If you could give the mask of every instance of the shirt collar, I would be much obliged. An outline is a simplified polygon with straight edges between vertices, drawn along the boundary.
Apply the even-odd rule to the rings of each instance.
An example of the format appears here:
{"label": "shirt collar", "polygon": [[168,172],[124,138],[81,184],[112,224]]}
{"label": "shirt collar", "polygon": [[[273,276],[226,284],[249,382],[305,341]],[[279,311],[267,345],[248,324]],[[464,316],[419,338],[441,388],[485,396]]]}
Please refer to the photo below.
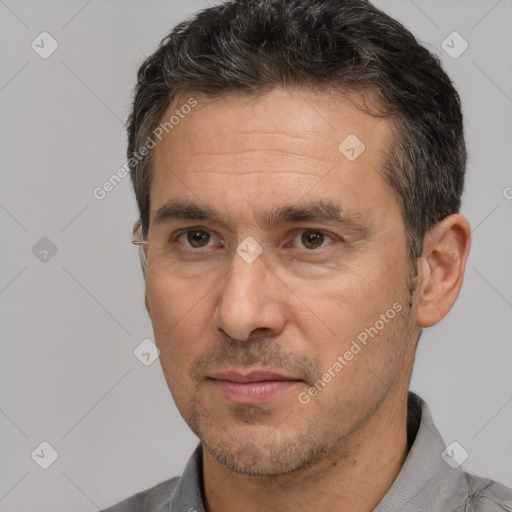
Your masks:
{"label": "shirt collar", "polygon": [[[446,447],[440,434],[434,424],[428,406],[416,393],[408,392],[408,439],[411,447],[400,472],[392,485],[374,512],[404,512],[408,510],[438,512],[455,509],[463,504],[468,494],[468,484],[461,466],[454,469],[443,459],[442,454]],[[170,500],[159,512],[205,512],[204,503],[202,473],[202,447],[200,443],[190,458]]]}
{"label": "shirt collar", "polygon": [[468,484],[462,467],[453,468],[443,459],[442,454],[446,447],[440,434],[433,422],[430,411],[426,403],[416,394],[409,392],[408,401],[408,438],[417,429],[413,442],[402,468],[394,482],[374,512],[395,512],[411,510],[419,511],[440,512],[451,511],[464,504],[466,498],[468,494]]}

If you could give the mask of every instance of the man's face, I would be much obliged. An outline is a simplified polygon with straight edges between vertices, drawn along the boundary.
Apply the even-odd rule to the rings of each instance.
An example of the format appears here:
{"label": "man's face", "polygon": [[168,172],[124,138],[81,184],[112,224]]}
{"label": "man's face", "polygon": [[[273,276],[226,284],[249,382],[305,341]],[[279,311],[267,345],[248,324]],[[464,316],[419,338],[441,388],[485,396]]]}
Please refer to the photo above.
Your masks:
{"label": "man's face", "polygon": [[[399,390],[407,390],[417,333],[409,303],[410,269],[400,204],[379,173],[385,158],[384,151],[392,136],[389,123],[366,115],[342,96],[318,95],[308,91],[291,93],[278,89],[252,100],[235,95],[200,101],[154,148],[146,299],[166,380],[181,414],[216,460],[233,471],[251,474],[279,474],[305,467],[333,449],[337,449]],[[162,118],[165,122],[188,98],[175,103]],[[326,218],[336,209],[316,205],[339,205],[340,219]],[[199,210],[209,210],[216,218],[200,218]],[[179,202],[196,208],[171,208]],[[317,216],[294,212],[306,209]]]}

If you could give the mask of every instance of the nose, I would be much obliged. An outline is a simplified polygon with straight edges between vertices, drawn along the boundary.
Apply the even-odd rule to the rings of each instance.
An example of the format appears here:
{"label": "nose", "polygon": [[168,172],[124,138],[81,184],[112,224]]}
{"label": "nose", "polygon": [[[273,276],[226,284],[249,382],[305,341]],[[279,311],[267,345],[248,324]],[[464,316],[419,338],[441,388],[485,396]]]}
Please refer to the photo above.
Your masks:
{"label": "nose", "polygon": [[284,299],[286,287],[275,274],[264,262],[265,253],[261,254],[257,259],[249,263],[242,258],[239,254],[235,253],[232,260],[230,270],[219,285],[222,286],[214,317],[216,328],[232,338],[241,341],[246,341],[254,330],[264,330],[269,337],[278,336],[283,330],[286,324],[286,319]]}

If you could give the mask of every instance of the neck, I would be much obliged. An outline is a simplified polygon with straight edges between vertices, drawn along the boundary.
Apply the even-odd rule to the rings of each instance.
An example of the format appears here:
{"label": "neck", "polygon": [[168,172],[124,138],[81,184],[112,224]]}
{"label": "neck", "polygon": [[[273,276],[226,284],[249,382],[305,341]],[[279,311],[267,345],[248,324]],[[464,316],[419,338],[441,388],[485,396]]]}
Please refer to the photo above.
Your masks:
{"label": "neck", "polygon": [[247,512],[267,512],[271,510],[290,512],[301,508],[313,512],[331,510],[338,512],[358,511],[371,512],[383,498],[400,471],[408,452],[407,435],[407,392],[398,395],[391,393],[371,418],[346,437],[334,453],[330,453],[315,465],[299,472],[267,477],[251,476],[233,473],[220,465],[207,450],[203,450],[203,468],[207,512],[230,512],[240,510]]}

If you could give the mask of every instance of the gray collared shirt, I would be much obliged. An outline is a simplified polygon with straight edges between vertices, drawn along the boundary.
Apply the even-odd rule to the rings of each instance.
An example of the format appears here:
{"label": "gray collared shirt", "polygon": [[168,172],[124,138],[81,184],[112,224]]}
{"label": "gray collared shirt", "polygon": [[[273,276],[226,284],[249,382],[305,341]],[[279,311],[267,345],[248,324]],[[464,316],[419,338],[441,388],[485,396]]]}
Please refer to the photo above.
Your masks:
{"label": "gray collared shirt", "polygon": [[[446,447],[440,434],[434,425],[428,406],[419,396],[409,391],[408,416],[408,425],[407,430],[410,449],[400,473],[374,512],[400,512],[417,511],[440,512],[493,512],[512,511],[512,490],[494,481],[481,478],[466,472],[456,462],[445,455],[450,464],[441,456]],[[202,474],[202,448],[199,443],[187,464],[182,476],[173,478],[132,496],[112,507],[103,512],[205,512],[203,495]],[[449,450],[447,454],[453,457],[454,452]]]}

